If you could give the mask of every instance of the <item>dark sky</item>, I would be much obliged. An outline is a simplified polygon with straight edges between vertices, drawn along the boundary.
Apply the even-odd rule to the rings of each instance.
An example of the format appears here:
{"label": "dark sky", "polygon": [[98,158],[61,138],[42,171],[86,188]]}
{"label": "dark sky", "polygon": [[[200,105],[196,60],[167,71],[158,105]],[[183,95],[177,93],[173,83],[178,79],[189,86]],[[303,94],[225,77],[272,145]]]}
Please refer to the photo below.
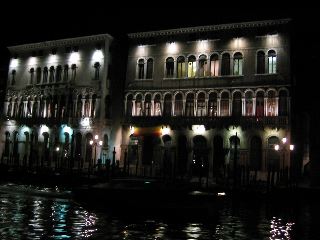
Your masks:
{"label": "dark sky", "polygon": [[[205,8],[159,8],[157,3],[152,3],[152,9],[142,8],[138,9],[134,8],[106,7],[95,2],[88,4],[74,3],[74,5],[54,2],[43,2],[43,6],[40,10],[35,7],[35,4],[28,2],[28,5],[22,6],[18,9],[14,6],[1,9],[0,18],[0,29],[1,33],[0,42],[0,70],[2,70],[2,78],[6,78],[7,65],[9,61],[7,46],[51,40],[63,38],[68,38],[95,34],[108,33],[112,35],[116,38],[124,38],[127,32],[148,31],[193,26],[210,25],[236,22],[261,20],[283,18],[292,18],[294,27],[293,36],[293,42],[295,45],[295,50],[294,54],[298,54],[293,59],[298,60],[306,53],[305,48],[318,49],[318,38],[320,29],[317,25],[319,16],[318,9],[310,7],[306,8],[301,7],[297,8],[290,8],[286,7],[276,8],[267,8],[263,5],[263,9],[241,8],[217,8],[209,5]],[[306,60],[301,63],[298,74],[304,75],[303,71],[307,68],[310,61]],[[314,65],[318,57],[309,50],[307,59],[311,59]]]}

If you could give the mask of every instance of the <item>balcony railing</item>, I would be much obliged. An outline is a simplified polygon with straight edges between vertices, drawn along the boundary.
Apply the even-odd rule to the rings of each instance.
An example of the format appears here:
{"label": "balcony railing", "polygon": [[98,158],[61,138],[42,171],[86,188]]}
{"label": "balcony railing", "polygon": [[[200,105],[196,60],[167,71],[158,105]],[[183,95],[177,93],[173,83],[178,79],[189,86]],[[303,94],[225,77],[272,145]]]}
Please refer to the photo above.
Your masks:
{"label": "balcony railing", "polygon": [[238,117],[233,116],[223,117],[216,117],[202,116],[204,117],[188,116],[132,116],[125,119],[125,123],[143,127],[162,125],[178,126],[183,126],[185,127],[193,125],[205,125],[207,129],[214,128],[219,128],[228,127],[233,125],[237,126],[241,126],[244,128],[282,127],[287,127],[289,123],[287,116],[261,117],[248,117],[244,116]]}

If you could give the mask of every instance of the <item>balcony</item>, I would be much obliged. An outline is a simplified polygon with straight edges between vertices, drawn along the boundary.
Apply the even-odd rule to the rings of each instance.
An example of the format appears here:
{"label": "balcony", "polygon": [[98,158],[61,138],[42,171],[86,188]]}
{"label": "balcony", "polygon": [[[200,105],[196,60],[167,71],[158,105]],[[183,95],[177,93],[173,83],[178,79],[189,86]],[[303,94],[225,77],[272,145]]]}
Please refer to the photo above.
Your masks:
{"label": "balcony", "polygon": [[125,124],[131,124],[136,126],[145,127],[149,127],[161,125],[169,125],[174,128],[185,127],[189,127],[193,125],[205,125],[207,129],[216,128],[227,128],[231,126],[240,126],[245,129],[246,128],[262,128],[266,127],[277,128],[287,128],[289,124],[287,116],[265,117],[247,117],[243,116],[239,117],[230,116],[226,117],[210,117],[206,116],[200,117],[176,116],[173,117],[169,116],[134,116],[125,118]]}

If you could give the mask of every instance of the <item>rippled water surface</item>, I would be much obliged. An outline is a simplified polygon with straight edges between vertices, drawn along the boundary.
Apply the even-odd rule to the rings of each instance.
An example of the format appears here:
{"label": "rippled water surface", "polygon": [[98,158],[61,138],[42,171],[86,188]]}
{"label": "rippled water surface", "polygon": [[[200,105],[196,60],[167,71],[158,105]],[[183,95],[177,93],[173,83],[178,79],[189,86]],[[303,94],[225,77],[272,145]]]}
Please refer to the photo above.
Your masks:
{"label": "rippled water surface", "polygon": [[98,210],[95,206],[85,207],[71,199],[61,199],[43,195],[19,193],[4,191],[0,189],[0,239],[122,239],[252,239],[318,239],[317,234],[318,225],[316,220],[319,218],[320,208],[318,204],[294,203],[268,204],[262,201],[232,201],[227,199],[223,200],[215,211],[196,218],[183,211],[178,214],[169,213],[158,216],[146,211],[125,214],[126,210],[120,215],[115,211]]}

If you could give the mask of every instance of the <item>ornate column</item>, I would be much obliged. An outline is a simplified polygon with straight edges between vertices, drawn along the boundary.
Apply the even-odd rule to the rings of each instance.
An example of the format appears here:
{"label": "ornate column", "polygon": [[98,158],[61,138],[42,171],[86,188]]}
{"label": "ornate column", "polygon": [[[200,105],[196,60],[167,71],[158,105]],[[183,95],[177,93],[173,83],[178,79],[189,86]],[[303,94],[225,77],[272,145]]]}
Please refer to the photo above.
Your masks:
{"label": "ornate column", "polygon": [[208,108],[208,100],[210,99],[205,99],[205,116],[208,116],[209,111]]}
{"label": "ornate column", "polygon": [[276,101],[275,106],[275,116],[276,116],[280,115],[278,114],[279,104],[279,97],[274,98],[276,99],[275,103]]}
{"label": "ornate column", "polygon": [[232,100],[233,99],[229,98],[229,116],[233,115],[232,114]]}
{"label": "ornate column", "polygon": [[267,113],[267,99],[269,98],[265,97],[264,98],[264,114],[265,112],[264,116],[265,116],[269,115]]}
{"label": "ornate column", "polygon": [[23,117],[27,117],[27,107],[28,101],[23,101]]}
{"label": "ornate column", "polygon": [[255,116],[256,114],[256,99],[254,96],[253,100],[253,104],[252,115]]}
{"label": "ornate column", "polygon": [[154,100],[151,100],[151,116],[155,116],[154,107]]}
{"label": "ornate column", "polygon": [[221,106],[220,107],[221,103],[221,99],[219,96],[217,99],[217,116],[221,116],[220,110]]}
{"label": "ornate column", "polygon": [[132,103],[132,116],[135,116],[136,114],[136,110],[135,101],[133,98]]}
{"label": "ornate column", "polygon": [[197,99],[194,99],[194,116],[197,116],[197,111],[198,107],[197,103]]}
{"label": "ornate column", "polygon": [[89,100],[89,116],[88,117],[94,117],[92,116],[91,116],[92,106],[92,97],[90,97]]}
{"label": "ornate column", "polygon": [[85,110],[84,112],[85,108],[84,109],[85,105],[85,98],[82,98],[81,100],[82,104],[81,115],[80,117],[84,116]]}
{"label": "ornate column", "polygon": [[242,98],[242,116],[246,116],[245,102],[245,98],[243,96]]}

